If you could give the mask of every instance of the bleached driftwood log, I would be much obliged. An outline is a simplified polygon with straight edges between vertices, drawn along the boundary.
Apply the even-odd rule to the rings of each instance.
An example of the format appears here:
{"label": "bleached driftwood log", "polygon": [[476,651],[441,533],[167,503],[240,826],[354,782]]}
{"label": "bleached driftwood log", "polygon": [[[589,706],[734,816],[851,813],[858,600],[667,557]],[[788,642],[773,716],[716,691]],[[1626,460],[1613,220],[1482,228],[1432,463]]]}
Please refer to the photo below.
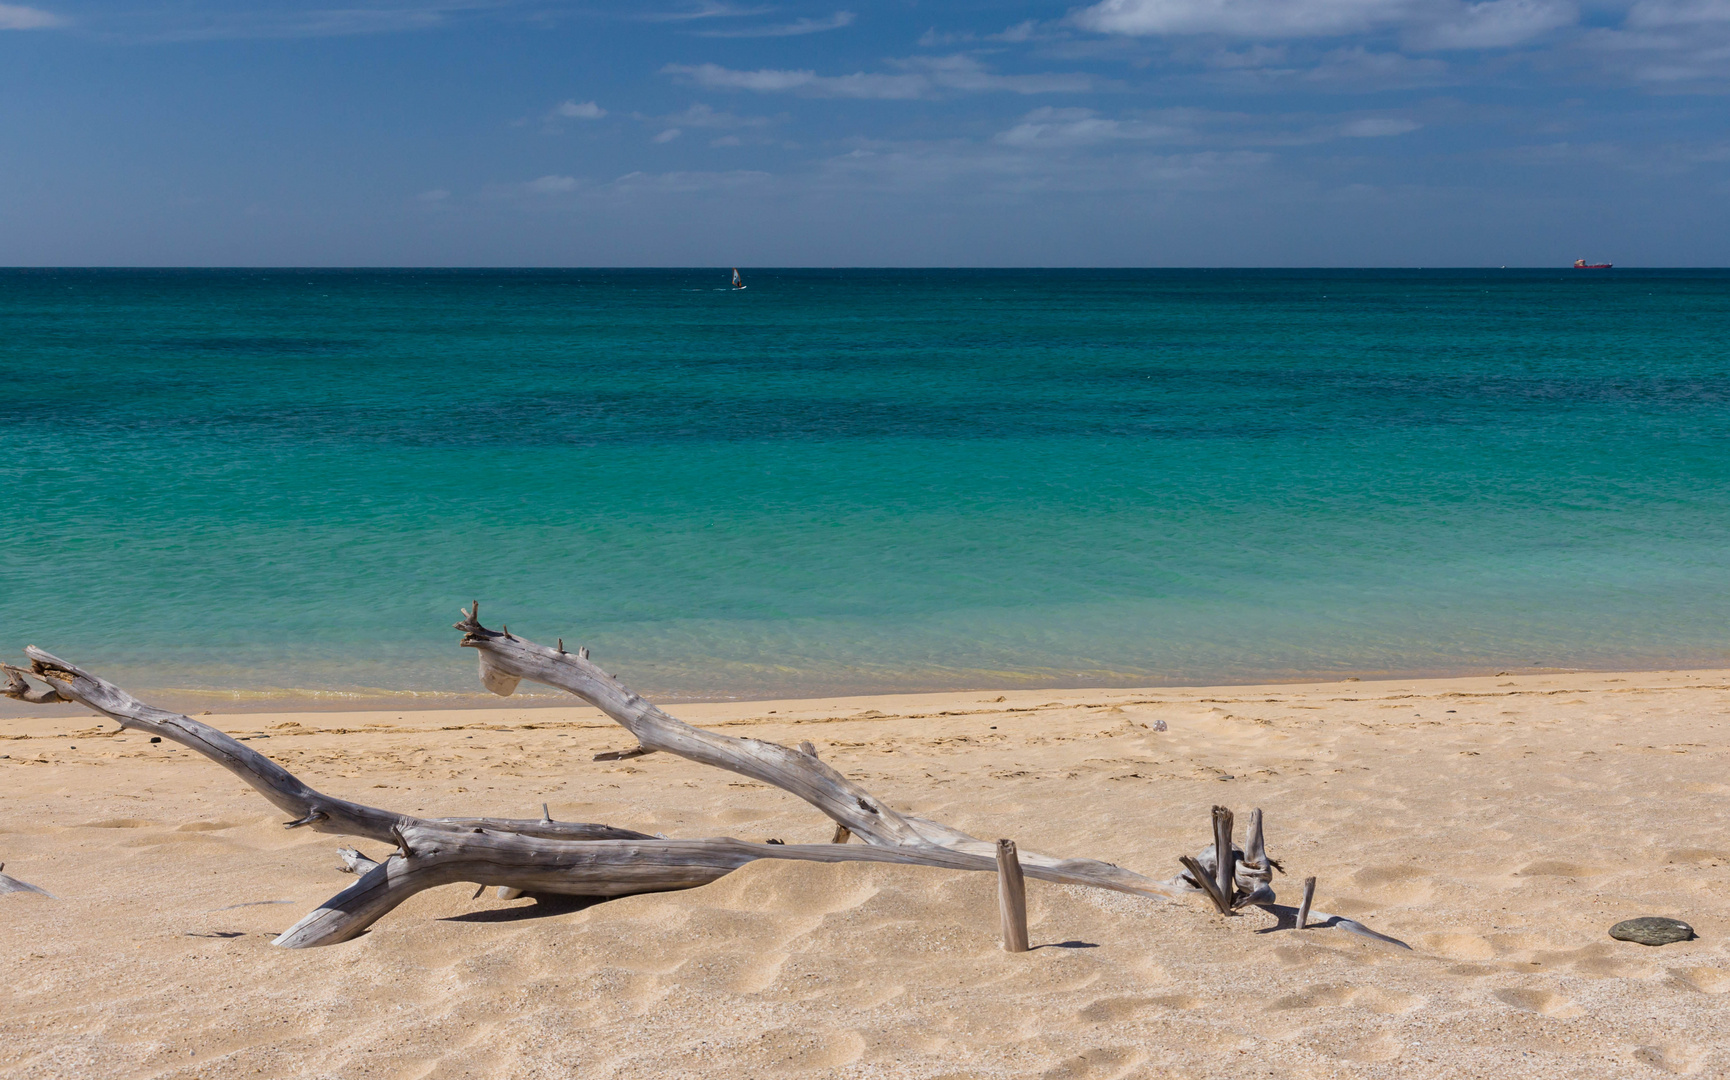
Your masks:
{"label": "bleached driftwood log", "polygon": [[[53,898],[51,894],[39,887],[0,872],[0,894],[13,893],[27,893],[36,894]],[[0,863],[0,871],[4,870],[4,863]]]}
{"label": "bleached driftwood log", "polygon": [[[823,862],[883,862],[985,872],[997,871],[996,846],[934,822],[899,814],[808,753],[757,740],[739,739],[687,726],[643,701],[589,662],[584,652],[566,654],[480,627],[467,612],[464,643],[481,648],[483,680],[496,692],[510,692],[527,673],[597,704],[639,737],[641,752],[663,750],[762,780],[805,798],[866,843],[790,844],[748,842],[729,837],[671,840],[599,824],[555,822],[546,819],[421,818],[343,800],[317,791],[269,759],[208,724],[142,703],[114,685],[36,647],[27,648],[31,670],[7,668],[6,696],[82,704],[129,727],[187,746],[231,770],[292,818],[285,825],[374,839],[395,845],[396,852],[378,864],[349,848],[342,857],[361,879],[279,936],[277,944],[301,948],[349,940],[410,896],[427,888],[462,880],[532,893],[603,897],[696,887],[760,858]],[[1027,876],[1163,898],[1182,894],[1181,889],[1096,860],[1021,856]],[[28,686],[25,673],[47,684],[46,691]]]}
{"label": "bleached driftwood log", "polygon": [[[345,867],[361,879],[283,933],[275,943],[292,948],[348,941],[416,892],[461,880],[518,893],[606,897],[702,886],[756,859],[892,863],[984,872],[999,871],[998,846],[940,823],[898,812],[823,763],[808,742],[797,750],[762,740],[732,737],[686,725],[644,700],[589,660],[587,649],[548,648],[478,623],[478,605],[464,613],[462,646],[477,649],[482,683],[495,693],[509,696],[524,678],[566,690],[598,708],[637,737],[638,746],[598,757],[611,760],[664,752],[756,779],[796,795],[836,822],[830,844],[754,843],[733,838],[667,839],[602,824],[554,822],[544,810],[541,819],[422,818],[339,799],[315,790],[261,754],[207,724],[142,703],[111,683],[33,646],[30,671],[7,667],[0,694],[40,703],[59,701],[82,704],[129,728],[142,730],[195,750],[229,769],[293,819],[284,824],[393,843],[397,851],[380,862],[344,848]],[[1270,862],[1262,848],[1259,810],[1253,815],[1248,857],[1230,846],[1230,811],[1224,811],[1223,840],[1187,863],[1213,894],[1228,883],[1220,908],[1272,902]],[[1018,852],[1017,864],[1027,877],[1160,898],[1189,896],[1198,886],[1188,879],[1158,882],[1108,863]],[[27,674],[47,685],[37,690],[23,677]],[[1214,851],[1226,853],[1223,869]]]}

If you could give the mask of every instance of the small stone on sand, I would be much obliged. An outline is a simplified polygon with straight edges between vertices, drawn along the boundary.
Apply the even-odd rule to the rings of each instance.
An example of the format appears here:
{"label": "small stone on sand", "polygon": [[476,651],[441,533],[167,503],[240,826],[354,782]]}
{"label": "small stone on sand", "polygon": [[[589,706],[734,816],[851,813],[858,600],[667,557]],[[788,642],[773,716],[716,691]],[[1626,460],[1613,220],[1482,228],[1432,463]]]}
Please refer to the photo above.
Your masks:
{"label": "small stone on sand", "polygon": [[1612,938],[1653,946],[1658,946],[1692,939],[1696,936],[1691,926],[1678,920],[1660,917],[1641,917],[1620,922],[1611,928],[1609,932]]}

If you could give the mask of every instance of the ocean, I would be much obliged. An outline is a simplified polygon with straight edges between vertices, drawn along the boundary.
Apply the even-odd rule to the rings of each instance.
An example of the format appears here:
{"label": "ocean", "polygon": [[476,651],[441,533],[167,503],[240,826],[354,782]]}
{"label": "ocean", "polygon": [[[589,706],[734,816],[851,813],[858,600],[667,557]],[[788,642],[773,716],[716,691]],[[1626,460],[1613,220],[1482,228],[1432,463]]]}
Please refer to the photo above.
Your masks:
{"label": "ocean", "polygon": [[1199,271],[741,270],[749,289],[729,293],[726,269],[556,271],[0,270],[0,656],[33,644],[165,701],[229,705],[461,703],[477,690],[473,660],[449,625],[477,597],[484,621],[550,644],[561,636],[650,697],[675,700],[931,689],[1196,684],[1571,668],[1671,668],[1730,664],[1730,272],[1621,270]]}

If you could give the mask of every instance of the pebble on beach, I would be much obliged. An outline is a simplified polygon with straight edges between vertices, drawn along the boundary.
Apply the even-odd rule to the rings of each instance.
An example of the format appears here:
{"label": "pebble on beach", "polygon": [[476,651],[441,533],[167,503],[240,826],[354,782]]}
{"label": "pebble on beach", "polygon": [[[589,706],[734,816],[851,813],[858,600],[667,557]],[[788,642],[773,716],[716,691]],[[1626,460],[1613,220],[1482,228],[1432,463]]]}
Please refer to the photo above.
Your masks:
{"label": "pebble on beach", "polygon": [[1611,938],[1653,946],[1659,946],[1675,942],[1690,940],[1696,936],[1691,926],[1678,920],[1660,917],[1641,917],[1617,923],[1609,931]]}

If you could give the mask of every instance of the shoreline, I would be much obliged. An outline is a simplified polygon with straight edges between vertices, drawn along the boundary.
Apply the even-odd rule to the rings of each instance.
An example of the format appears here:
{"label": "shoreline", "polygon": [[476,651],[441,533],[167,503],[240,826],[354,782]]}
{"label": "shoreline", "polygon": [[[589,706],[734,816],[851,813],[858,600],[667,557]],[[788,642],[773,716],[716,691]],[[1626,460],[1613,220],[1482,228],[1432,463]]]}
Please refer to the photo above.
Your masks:
{"label": "shoreline", "polygon": [[[1145,695],[1217,692],[1289,691],[1353,684],[1369,686],[1465,683],[1502,678],[1523,679],[1565,677],[1642,679],[1666,675],[1730,677],[1730,666],[1655,668],[1529,667],[1496,671],[1388,673],[1244,681],[1125,684],[1064,684],[898,689],[752,695],[658,693],[638,690],[644,698],[669,709],[711,706],[939,698],[958,695]],[[150,704],[193,715],[249,715],[424,712],[467,712],[492,710],[559,710],[573,707],[571,696],[555,689],[526,683],[508,699],[483,691],[298,690],[270,687],[253,689],[140,686],[110,678],[134,696]],[[37,717],[43,708],[0,698],[0,723]]]}

